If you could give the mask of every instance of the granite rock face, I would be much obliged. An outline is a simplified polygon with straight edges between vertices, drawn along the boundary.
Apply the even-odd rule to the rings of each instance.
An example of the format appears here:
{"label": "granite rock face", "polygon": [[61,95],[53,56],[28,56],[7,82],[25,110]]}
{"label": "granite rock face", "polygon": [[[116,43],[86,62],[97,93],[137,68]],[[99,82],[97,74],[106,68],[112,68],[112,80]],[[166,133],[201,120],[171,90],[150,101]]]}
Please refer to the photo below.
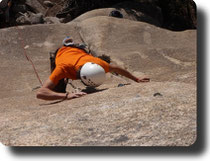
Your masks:
{"label": "granite rock face", "polygon": [[[85,19],[79,18],[67,24],[41,25],[37,25],[14,27],[0,30],[0,56],[1,54],[0,65],[1,72],[0,81],[0,102],[1,106],[0,111],[0,140],[4,145],[19,146],[25,145],[52,146],[122,146],[191,146],[196,140],[196,110],[196,90],[196,30],[188,30],[181,32],[174,32],[151,25],[147,23],[134,21],[129,19],[122,19],[104,16],[90,16]],[[63,38],[68,35],[72,36],[76,42],[84,42],[95,55],[100,55],[104,54],[109,55],[114,62],[140,77],[147,76],[151,78],[151,82],[147,83],[136,83],[123,77],[111,74],[107,74],[107,81],[94,91],[87,90],[89,94],[83,97],[58,103],[42,101],[36,99],[36,87],[40,85],[34,73],[31,65],[24,56],[24,49],[33,61],[42,81],[46,80],[50,73],[49,52],[55,50],[60,46]],[[85,88],[80,81],[73,81],[72,84],[81,89],[85,90]],[[74,91],[73,87],[68,84],[68,91]],[[127,85],[117,87],[120,83]]]}

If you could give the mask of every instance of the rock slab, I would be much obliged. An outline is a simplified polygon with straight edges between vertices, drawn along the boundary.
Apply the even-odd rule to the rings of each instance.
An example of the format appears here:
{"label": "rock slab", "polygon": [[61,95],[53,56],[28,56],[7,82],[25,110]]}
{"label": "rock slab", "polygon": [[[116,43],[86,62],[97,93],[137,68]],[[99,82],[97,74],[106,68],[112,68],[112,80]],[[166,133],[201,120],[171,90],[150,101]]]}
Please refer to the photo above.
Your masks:
{"label": "rock slab", "polygon": [[[16,27],[0,30],[0,53],[1,57],[0,62],[0,69],[1,73],[0,82],[0,102],[1,106],[0,111],[0,141],[4,144],[10,146],[191,146],[196,140],[197,131],[196,113],[197,109],[196,94],[196,30],[189,30],[182,32],[174,32],[167,30],[142,22],[137,22],[125,19],[120,19],[109,17],[99,16],[80,21],[74,21],[68,24],[46,25],[37,25]],[[87,96],[54,104],[51,102],[41,101],[36,99],[36,90],[33,90],[40,84],[36,78],[31,65],[24,56],[24,49],[33,61],[40,76],[41,80],[47,79],[50,73],[49,58],[49,52],[56,49],[60,46],[63,38],[68,35],[72,36],[76,42],[83,42],[87,44],[91,51],[98,55],[105,54],[110,55],[114,62],[127,69],[136,75],[140,77],[147,75],[151,78],[151,83],[139,84],[119,76],[108,74],[106,83],[99,87],[96,91],[90,92]],[[71,82],[82,89],[86,88],[78,81]],[[119,88],[117,84],[129,84]],[[70,85],[68,87],[69,92],[74,90]]]}

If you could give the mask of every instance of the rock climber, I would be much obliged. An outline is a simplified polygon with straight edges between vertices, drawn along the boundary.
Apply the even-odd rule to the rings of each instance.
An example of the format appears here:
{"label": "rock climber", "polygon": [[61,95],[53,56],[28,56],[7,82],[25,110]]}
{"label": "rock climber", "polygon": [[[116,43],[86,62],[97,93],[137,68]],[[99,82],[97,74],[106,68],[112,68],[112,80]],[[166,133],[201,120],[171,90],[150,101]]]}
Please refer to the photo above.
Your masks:
{"label": "rock climber", "polygon": [[[81,47],[85,47],[83,45],[79,45],[74,43],[72,38],[68,37],[63,40],[63,46],[57,50],[56,54],[55,63],[56,64],[54,70],[51,69],[51,74],[40,89],[38,90],[37,95],[37,99],[50,100],[68,100],[86,95],[87,93],[79,91],[74,93],[70,93],[65,91],[66,85],[66,78],[74,80],[80,79],[86,86],[96,87],[102,84],[105,80],[105,74],[108,72],[116,73],[126,77],[138,83],[143,82],[148,82],[151,80],[148,78],[139,78],[135,76],[126,70],[116,65],[111,64],[97,57],[95,57],[90,54],[84,49]],[[56,86],[58,86],[62,79],[63,80],[64,90],[56,90]]]}

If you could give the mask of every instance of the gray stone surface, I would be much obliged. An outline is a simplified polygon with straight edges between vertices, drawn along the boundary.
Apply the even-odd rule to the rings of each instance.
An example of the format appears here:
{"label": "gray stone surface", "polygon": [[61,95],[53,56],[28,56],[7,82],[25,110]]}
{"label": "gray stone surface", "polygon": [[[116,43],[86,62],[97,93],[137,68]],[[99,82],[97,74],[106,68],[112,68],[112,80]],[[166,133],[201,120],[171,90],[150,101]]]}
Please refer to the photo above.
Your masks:
{"label": "gray stone surface", "polygon": [[35,14],[31,12],[28,11],[27,13],[21,14],[21,16],[19,16],[16,20],[17,24],[21,25],[25,25],[38,24],[43,24],[44,22],[44,18],[43,14],[39,13]]}
{"label": "gray stone surface", "polygon": [[43,3],[45,6],[50,8],[54,6],[55,4],[53,2],[49,1],[44,1]]}
{"label": "gray stone surface", "polygon": [[37,0],[26,0],[25,4],[29,6],[34,12],[39,13],[45,14],[46,11],[44,10],[46,10],[41,3]]}
{"label": "gray stone surface", "polygon": [[[5,29],[0,29],[0,69],[1,73],[0,80],[0,102],[1,106],[0,111],[0,140],[3,144],[16,146],[27,145],[33,146],[37,145],[42,146],[50,145],[57,146],[61,145],[74,146],[88,146],[92,145],[113,146],[187,146],[191,145],[195,142],[197,133],[196,118],[197,105],[196,98],[196,30],[189,30],[181,32],[174,32],[156,27],[142,22],[137,22],[125,19],[120,19],[109,17],[100,16],[90,18],[85,20],[72,22],[68,24],[48,25],[40,25],[24,26]],[[68,35],[72,36],[76,42],[80,42],[84,41],[94,53],[98,55],[105,54],[110,55],[114,62],[127,69],[139,77],[146,76],[151,78],[151,83],[136,83],[122,77],[108,74],[106,83],[98,88],[99,92],[92,93],[80,98],[54,104],[36,99],[36,90],[32,90],[40,85],[34,73],[31,65],[24,56],[24,47],[29,57],[33,60],[42,81],[46,80],[50,73],[49,52],[54,50],[61,45],[62,39]],[[73,84],[82,89],[85,87],[78,81],[73,81]],[[127,85],[118,88],[119,83],[124,84],[131,83]],[[69,85],[68,90],[73,91],[72,87]],[[153,96],[158,93],[162,94]]]}
{"label": "gray stone surface", "polygon": [[44,23],[49,24],[60,24],[61,23],[59,19],[55,17],[45,17],[44,19]]}

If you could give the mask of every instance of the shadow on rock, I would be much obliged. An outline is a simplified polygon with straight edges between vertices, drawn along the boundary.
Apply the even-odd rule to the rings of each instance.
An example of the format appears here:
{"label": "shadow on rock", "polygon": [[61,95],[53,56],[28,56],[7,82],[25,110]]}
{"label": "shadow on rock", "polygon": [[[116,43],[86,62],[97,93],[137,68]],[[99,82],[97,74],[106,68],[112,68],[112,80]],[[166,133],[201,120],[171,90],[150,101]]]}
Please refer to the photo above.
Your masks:
{"label": "shadow on rock", "polygon": [[97,93],[97,92],[101,92],[108,89],[109,88],[101,89],[97,89],[93,87],[86,87],[86,89],[83,89],[82,92],[84,92],[88,94]]}

